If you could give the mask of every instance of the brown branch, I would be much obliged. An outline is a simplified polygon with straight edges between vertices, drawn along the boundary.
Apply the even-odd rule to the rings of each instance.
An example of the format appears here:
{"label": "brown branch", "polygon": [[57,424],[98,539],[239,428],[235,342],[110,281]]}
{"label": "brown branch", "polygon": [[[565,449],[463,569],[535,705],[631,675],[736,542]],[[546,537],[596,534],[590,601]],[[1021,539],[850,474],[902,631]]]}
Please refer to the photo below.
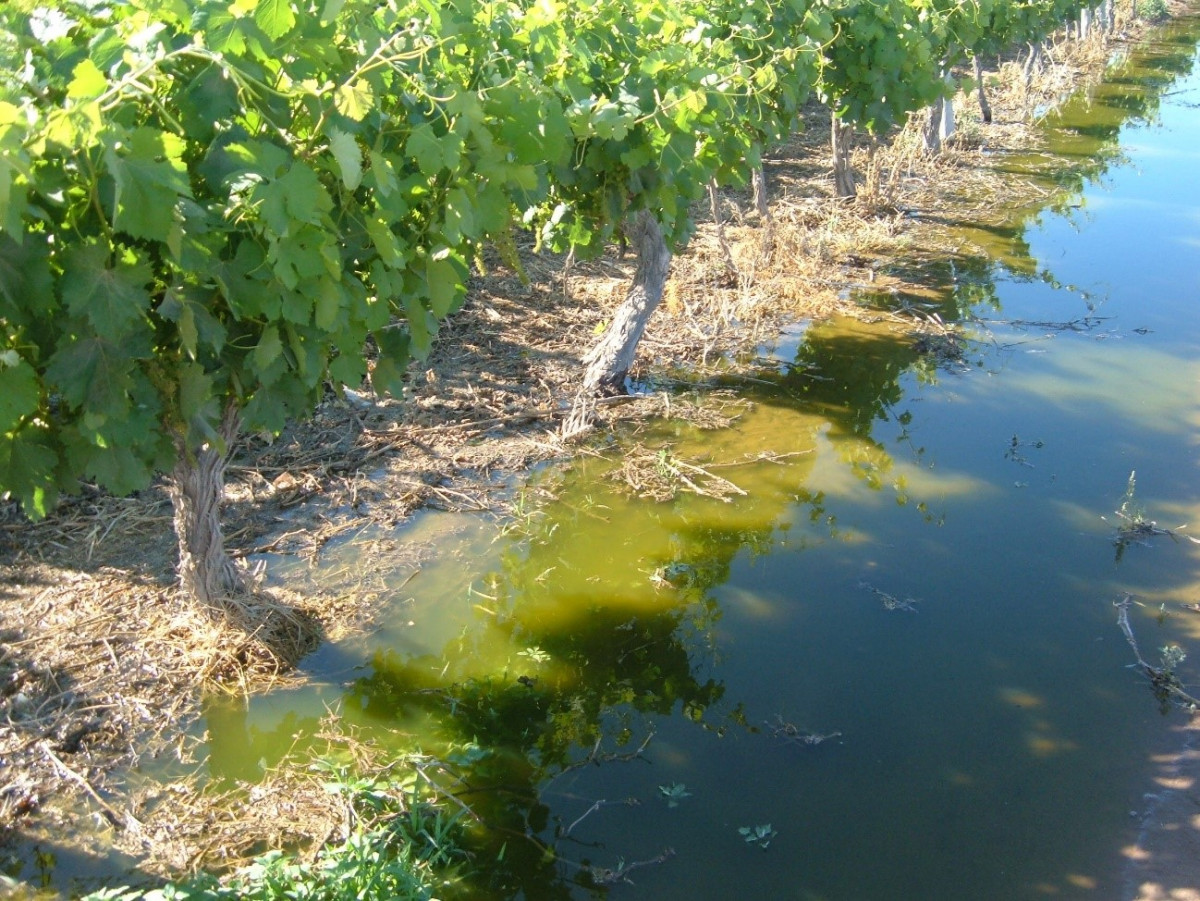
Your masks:
{"label": "brown branch", "polygon": [[39,747],[60,773],[80,786],[90,798],[97,803],[106,819],[116,828],[128,831],[135,834],[140,834],[143,828],[141,822],[130,813],[122,814],[104,800],[86,778],[66,764],[49,746],[46,742],[41,741]]}
{"label": "brown branch", "polygon": [[641,802],[636,798],[629,798],[614,801],[610,801],[606,799],[600,799],[594,802],[586,811],[567,827],[563,833],[563,837],[569,836],[573,829],[591,814],[607,806],[639,806]]}

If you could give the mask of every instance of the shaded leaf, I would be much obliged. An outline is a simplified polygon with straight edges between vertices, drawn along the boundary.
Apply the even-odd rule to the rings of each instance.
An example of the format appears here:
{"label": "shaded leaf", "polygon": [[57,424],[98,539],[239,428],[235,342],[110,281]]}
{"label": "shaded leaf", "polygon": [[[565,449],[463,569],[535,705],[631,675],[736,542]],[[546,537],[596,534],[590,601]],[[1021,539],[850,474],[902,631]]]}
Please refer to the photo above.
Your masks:
{"label": "shaded leaf", "polygon": [[40,404],[40,389],[36,371],[14,351],[0,352],[0,434],[8,433],[19,424],[22,419],[36,412]]}
{"label": "shaded leaf", "polygon": [[0,493],[9,492],[20,502],[25,514],[34,520],[44,518],[57,501],[57,487],[54,473],[58,463],[58,456],[45,429],[38,427],[27,427],[13,435],[0,437]]}
{"label": "shaded leaf", "polygon": [[405,373],[411,354],[411,338],[407,332],[394,328],[380,329],[374,333],[374,338],[379,350],[379,354],[371,373],[372,386],[377,394],[390,394],[398,397],[403,393]]}
{"label": "shaded leaf", "polygon": [[106,415],[117,415],[128,406],[128,392],[132,385],[131,373],[133,357],[129,351],[129,342],[115,342],[102,337],[93,337],[73,341],[58,350],[48,361],[46,372],[48,387],[57,390],[70,407],[82,408]]}
{"label": "shaded leaf", "polygon": [[109,250],[99,243],[73,246],[65,252],[60,288],[62,298],[71,314],[87,319],[99,336],[119,340],[134,329],[135,324],[142,320],[151,303],[151,297],[145,286],[153,279],[149,264],[138,261],[131,251],[121,254],[115,264],[109,267]]}
{"label": "shaded leaf", "polygon": [[458,303],[465,295],[465,287],[462,274],[452,257],[447,256],[440,258],[430,258],[427,263],[426,276],[432,313],[440,319],[445,317],[458,308]]}

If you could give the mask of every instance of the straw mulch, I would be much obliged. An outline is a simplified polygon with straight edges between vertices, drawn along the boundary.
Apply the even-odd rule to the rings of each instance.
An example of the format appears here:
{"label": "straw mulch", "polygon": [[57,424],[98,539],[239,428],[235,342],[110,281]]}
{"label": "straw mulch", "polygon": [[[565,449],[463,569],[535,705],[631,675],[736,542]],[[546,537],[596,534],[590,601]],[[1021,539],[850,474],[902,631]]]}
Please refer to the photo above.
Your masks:
{"label": "straw mulch", "polygon": [[[351,392],[331,394],[311,419],[274,438],[245,436],[229,469],[226,515],[228,546],[250,568],[265,559],[313,563],[334,543],[360,541],[361,563],[316,583],[262,573],[255,594],[227,610],[198,609],[179,595],[174,582],[170,507],[160,487],[120,500],[88,488],[45,522],[30,525],[10,506],[0,511],[0,828],[19,849],[45,837],[99,833],[142,860],[145,872],[176,872],[268,846],[321,843],[340,813],[315,801],[310,780],[274,777],[274,809],[204,793],[200,776],[135,797],[123,774],[148,755],[175,760],[181,772],[203,767],[186,735],[204,690],[253,692],[295,677],[293,665],[320,641],[366,627],[387,596],[386,575],[415,569],[428,549],[405,549],[389,530],[419,507],[502,512],[511,499],[512,480],[536,462],[569,455],[555,434],[580,372],[580,359],[623,296],[635,262],[616,253],[579,266],[520,248],[524,274],[491,260],[463,311],[445,325],[433,356],[417,368],[404,397],[381,400]],[[938,209],[947,220],[1040,199],[1041,189],[992,171],[983,150],[1037,145],[1029,114],[1065,94],[1085,72],[1096,73],[1111,50],[1087,43],[1056,45],[1035,84],[994,93],[995,125],[979,126],[974,98],[959,98],[961,137],[942,157],[928,158],[916,144],[916,122],[879,148],[864,140],[853,158],[866,187],[854,203],[831,198],[825,114],[813,108],[809,128],[766,160],[774,223],[774,246],[764,253],[763,227],[746,192],[721,191],[718,206],[734,267],[729,266],[708,213],[687,252],[676,258],[664,305],[649,329],[633,376],[651,389],[644,396],[601,406],[608,424],[668,414],[711,426],[734,415],[707,407],[708,378],[738,367],[738,351],[771,343],[784,322],[842,314],[881,316],[856,304],[852,293],[861,286],[917,298],[929,288],[905,281],[893,263],[947,252],[937,231],[915,221],[910,211]],[[653,496],[690,482],[715,495],[732,490],[715,474],[655,453],[631,454],[630,482]],[[942,335],[952,330],[898,304],[896,328]],[[1005,61],[998,81],[1011,85],[1020,63]],[[277,822],[289,817],[295,827],[283,836]],[[955,342],[947,337],[937,352],[950,354]],[[679,395],[679,372],[693,391]]]}

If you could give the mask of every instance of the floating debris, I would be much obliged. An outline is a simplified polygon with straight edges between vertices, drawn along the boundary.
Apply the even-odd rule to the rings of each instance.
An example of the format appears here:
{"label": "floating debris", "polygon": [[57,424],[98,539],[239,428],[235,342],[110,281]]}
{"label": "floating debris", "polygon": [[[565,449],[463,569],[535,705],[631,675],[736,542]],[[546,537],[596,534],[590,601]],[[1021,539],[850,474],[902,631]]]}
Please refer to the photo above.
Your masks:
{"label": "floating debris", "polygon": [[1163,663],[1161,667],[1149,663],[1142,655],[1130,625],[1128,613],[1129,609],[1136,601],[1127,593],[1120,602],[1113,602],[1118,611],[1118,623],[1134,653],[1137,668],[1147,676],[1164,713],[1170,701],[1193,711],[1200,709],[1200,700],[1189,694],[1176,673],[1176,669],[1186,656],[1182,649],[1177,646],[1168,645],[1160,650]]}
{"label": "floating debris", "polygon": [[[1135,500],[1136,478],[1136,471],[1131,471],[1122,501],[1115,513],[1120,520],[1113,542],[1116,549],[1116,560],[1119,562],[1125,550],[1132,544],[1148,546],[1151,538],[1165,535],[1177,542],[1182,538],[1194,543],[1200,543],[1200,539],[1181,533],[1187,524],[1172,529],[1160,528],[1156,521],[1148,520],[1145,509]],[[1101,516],[1106,522],[1108,518]]]}
{"label": "floating debris", "polygon": [[667,848],[659,855],[651,859],[631,862],[618,861],[618,865],[614,868],[591,866],[584,867],[584,871],[589,874],[594,884],[598,886],[606,886],[621,883],[633,884],[627,875],[636,868],[661,864],[675,856],[675,851],[671,848]]}
{"label": "floating debris", "polygon": [[769,722],[765,723],[774,738],[779,738],[787,743],[810,747],[815,747],[825,742],[843,736],[840,731],[823,734],[803,731],[794,724],[785,721],[778,713],[774,723]]}
{"label": "floating debris", "polygon": [[698,572],[694,565],[683,562],[673,562],[657,568],[651,576],[651,581],[658,585],[668,585],[678,588],[685,588],[693,586],[697,582]]}
{"label": "floating debris", "polygon": [[860,581],[857,587],[867,590],[880,598],[885,609],[889,611],[899,610],[909,612],[918,612],[915,605],[919,603],[918,599],[907,597],[902,599],[881,590],[864,581]]}

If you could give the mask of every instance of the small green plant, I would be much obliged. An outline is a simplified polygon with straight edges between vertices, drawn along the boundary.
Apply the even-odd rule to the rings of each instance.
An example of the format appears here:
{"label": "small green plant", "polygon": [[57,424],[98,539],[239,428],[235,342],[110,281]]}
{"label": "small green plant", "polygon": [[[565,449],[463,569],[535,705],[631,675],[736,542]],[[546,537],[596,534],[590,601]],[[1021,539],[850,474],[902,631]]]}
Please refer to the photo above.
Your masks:
{"label": "small green plant", "polygon": [[538,665],[548,662],[551,658],[551,655],[538,646],[534,645],[517,652],[518,656],[526,658],[531,662]]}
{"label": "small green plant", "polygon": [[768,848],[771,842],[777,835],[777,830],[773,829],[770,823],[751,826],[739,827],[738,831],[746,844],[755,844],[764,850]]}
{"label": "small green plant", "polygon": [[686,786],[681,783],[673,783],[669,785],[659,785],[659,791],[667,801],[667,807],[672,808],[677,807],[682,800],[691,797],[691,793],[686,790]]}
{"label": "small green plant", "polygon": [[1168,674],[1173,674],[1177,668],[1186,658],[1186,654],[1182,648],[1177,645],[1168,645],[1160,648],[1160,654],[1163,664],[1163,671]]}
{"label": "small green plant", "polygon": [[1116,513],[1129,527],[1136,528],[1147,522],[1145,508],[1136,501],[1136,470],[1130,472],[1126,489]]}
{"label": "small green plant", "polygon": [[1165,0],[1138,0],[1135,4],[1135,8],[1137,16],[1152,22],[1157,22],[1167,18],[1169,14]]}
{"label": "small green plant", "polygon": [[278,850],[267,852],[222,882],[207,873],[183,882],[152,889],[112,887],[85,896],[84,901],[264,901],[291,899],[307,901],[384,901],[425,901],[439,895],[454,877],[463,856],[457,840],[461,812],[449,813],[438,805],[422,798],[409,781],[349,777],[340,766],[328,766],[334,776],[326,786],[329,791],[350,797],[357,820],[345,842],[321,848],[313,862],[302,862],[290,853]]}

